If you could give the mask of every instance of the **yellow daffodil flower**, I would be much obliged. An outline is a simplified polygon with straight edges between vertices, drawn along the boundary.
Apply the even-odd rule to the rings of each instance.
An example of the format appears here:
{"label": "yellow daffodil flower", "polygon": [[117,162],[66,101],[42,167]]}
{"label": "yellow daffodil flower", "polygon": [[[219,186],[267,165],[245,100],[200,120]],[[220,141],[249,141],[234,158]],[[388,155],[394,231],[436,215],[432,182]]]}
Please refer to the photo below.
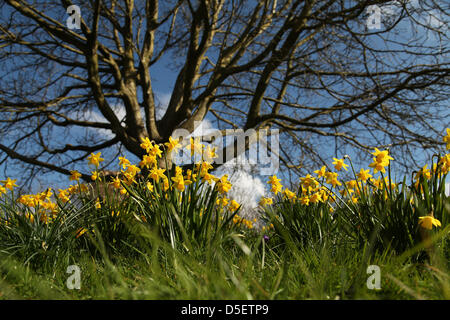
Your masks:
{"label": "yellow daffodil flower", "polygon": [[288,189],[289,188],[285,188],[284,192],[283,190],[283,194],[287,199],[291,200],[295,200],[296,196],[296,194]]}
{"label": "yellow daffodil flower", "polygon": [[362,181],[365,182],[370,178],[373,176],[370,174],[369,173],[370,169],[364,170],[365,169],[360,169],[360,171],[357,175],[357,178]]}
{"label": "yellow daffodil flower", "polygon": [[389,161],[394,159],[389,155],[389,151],[387,150],[380,151],[379,149],[375,148],[375,152],[371,153],[371,154],[375,156],[375,158],[376,162],[381,163],[387,163],[385,166],[389,165]]}
{"label": "yellow daffodil flower", "polygon": [[216,204],[222,207],[224,207],[228,205],[229,201],[229,199],[225,197],[221,197],[216,200]]}
{"label": "yellow daffodil flower", "polygon": [[126,169],[127,166],[130,165],[130,161],[124,157],[119,157],[119,166],[122,166],[123,169]]}
{"label": "yellow daffodil flower", "polygon": [[95,203],[95,207],[96,209],[100,209],[101,208],[101,204],[99,198],[97,198]]}
{"label": "yellow daffodil flower", "polygon": [[140,147],[145,150],[148,154],[153,147],[153,143],[148,139],[150,138],[146,137],[142,139],[141,138],[141,142]]}
{"label": "yellow daffodil flower", "polygon": [[422,176],[426,179],[429,180],[431,177],[431,173],[430,169],[427,169],[427,164],[424,164],[426,165],[422,167],[421,170],[418,171],[415,176],[415,180],[419,180],[420,176]]}
{"label": "yellow daffodil flower", "polygon": [[232,212],[234,212],[239,209],[240,205],[239,203],[234,200],[231,200],[230,204],[229,205],[229,210]]}
{"label": "yellow daffodil flower", "polygon": [[159,146],[160,145],[155,144],[149,151],[147,151],[149,155],[150,155],[156,158],[157,157],[161,158],[162,156],[162,151]]}
{"label": "yellow daffodil flower", "polygon": [[319,179],[320,178],[325,177],[326,171],[326,166],[322,166],[321,169],[314,171],[314,173],[316,173]]}
{"label": "yellow daffodil flower", "polygon": [[434,216],[421,216],[423,217],[419,217],[419,225],[423,228],[430,230],[432,229],[433,225],[437,227],[439,227],[441,226],[441,222],[433,217]]}
{"label": "yellow daffodil flower", "polygon": [[92,171],[94,172],[90,172],[92,173],[91,178],[93,181],[97,180],[99,177],[99,172],[97,171]]}
{"label": "yellow daffodil flower", "polygon": [[116,176],[111,183],[114,187],[116,189],[120,189],[121,185],[121,180],[119,179],[120,178]]}
{"label": "yellow daffodil flower", "polygon": [[309,196],[305,195],[300,198],[300,202],[303,206],[304,205],[308,206],[309,204],[309,200],[310,202]]}
{"label": "yellow daffodil flower", "polygon": [[79,181],[79,179],[81,176],[81,175],[78,171],[74,170],[72,170],[71,172],[70,170],[71,176],[68,178],[72,181]]}
{"label": "yellow daffodil flower", "polygon": [[273,198],[269,197],[262,197],[260,200],[259,205],[261,206],[272,205],[273,203]]}
{"label": "yellow daffodil flower", "polygon": [[64,203],[68,202],[70,200],[69,195],[67,190],[63,189],[59,189],[58,192],[59,190],[58,198]]}
{"label": "yellow daffodil flower", "polygon": [[4,185],[5,188],[10,190],[12,191],[14,187],[18,187],[18,185],[16,185],[17,180],[15,179],[13,180],[9,178],[8,178],[5,180],[1,181]]}
{"label": "yellow daffodil flower", "polygon": [[375,175],[378,171],[379,172],[385,173],[386,172],[385,167],[388,166],[389,163],[387,162],[380,162],[376,161],[376,158],[374,158],[374,163],[373,161],[370,165],[369,163],[369,167],[373,168]]}
{"label": "yellow daffodil flower", "polygon": [[310,187],[316,187],[319,183],[316,179],[309,174],[307,174],[306,177],[300,177],[301,184],[303,188],[307,189]]}
{"label": "yellow daffodil flower", "polygon": [[348,165],[344,163],[344,159],[341,159],[333,158],[334,162],[333,163],[331,163],[335,165],[335,169],[339,171],[343,168],[344,168],[344,170],[348,171],[347,166],[348,168]]}
{"label": "yellow daffodil flower", "polygon": [[312,203],[317,203],[321,201],[322,201],[322,199],[320,193],[316,193],[312,194],[309,198],[309,202]]}
{"label": "yellow daffodil flower", "polygon": [[175,188],[180,191],[184,191],[185,187],[183,175],[179,174],[181,175],[176,175],[176,176],[171,178],[171,179],[174,183]]}
{"label": "yellow daffodil flower", "polygon": [[163,179],[167,177],[164,175],[165,169],[162,169],[155,167],[150,171],[149,177],[154,180],[155,180],[156,183],[158,183],[160,178],[162,178]]}
{"label": "yellow daffodil flower", "polygon": [[212,148],[209,146],[207,146],[203,153],[204,162],[205,161],[209,163],[212,163],[214,159],[218,157],[218,156],[216,153],[216,148]]}
{"label": "yellow daffodil flower", "polygon": [[169,142],[164,144],[168,147],[168,151],[169,153],[173,152],[177,152],[177,149],[181,147],[179,143],[179,139],[174,139],[171,137],[169,137]]}
{"label": "yellow daffodil flower", "polygon": [[93,166],[98,167],[100,162],[104,161],[103,157],[102,159],[101,156],[101,152],[96,153],[98,154],[91,153],[89,157],[88,158],[88,163],[91,165],[95,165]]}
{"label": "yellow daffodil flower", "polygon": [[232,185],[228,180],[228,175],[223,175],[218,181],[216,185],[220,194],[222,194],[226,193],[231,189]]}
{"label": "yellow daffodil flower", "polygon": [[278,194],[279,191],[280,193],[282,189],[282,185],[280,183],[281,179],[277,178],[276,175],[273,175],[273,176],[269,178],[268,184],[271,184],[271,192],[275,193],[273,194]]}

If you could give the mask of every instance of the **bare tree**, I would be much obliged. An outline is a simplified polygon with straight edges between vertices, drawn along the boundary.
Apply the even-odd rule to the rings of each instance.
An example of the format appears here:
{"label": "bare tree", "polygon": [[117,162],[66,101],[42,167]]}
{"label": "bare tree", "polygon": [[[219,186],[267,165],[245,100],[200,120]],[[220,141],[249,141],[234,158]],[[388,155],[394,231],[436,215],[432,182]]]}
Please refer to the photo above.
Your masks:
{"label": "bare tree", "polygon": [[[279,128],[281,133],[280,161],[286,166],[296,170],[323,162],[318,151],[325,146],[339,149],[345,144],[365,151],[376,145],[389,145],[406,156],[416,146],[437,149],[440,145],[438,129],[448,123],[448,13],[448,4],[431,0],[427,1],[265,0],[109,0],[92,0],[80,2],[81,21],[79,30],[69,29],[66,24],[68,7],[77,3],[67,0],[2,0],[0,6],[0,60],[2,75],[0,82],[0,148],[3,152],[0,162],[19,160],[30,173],[38,173],[37,168],[68,174],[73,166],[93,152],[125,149],[140,158],[143,154],[139,141],[146,136],[157,143],[165,143],[175,129],[183,128],[193,132],[195,123],[208,117],[215,118],[219,129],[230,128],[256,129]],[[169,103],[162,117],[154,90],[155,67],[168,61],[175,78]],[[111,131],[111,135],[95,135],[89,128]],[[373,18],[381,20],[381,29],[370,29]],[[102,114],[103,122],[85,116],[93,113]],[[125,108],[125,118],[119,117],[117,106]],[[70,136],[68,128],[79,128],[76,135]]]}

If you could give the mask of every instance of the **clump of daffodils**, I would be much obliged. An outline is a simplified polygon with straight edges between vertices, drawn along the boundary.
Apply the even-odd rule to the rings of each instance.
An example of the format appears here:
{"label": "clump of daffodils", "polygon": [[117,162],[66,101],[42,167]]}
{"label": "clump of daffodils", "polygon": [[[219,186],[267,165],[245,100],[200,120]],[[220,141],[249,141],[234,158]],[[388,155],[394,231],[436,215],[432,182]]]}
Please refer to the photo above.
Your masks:
{"label": "clump of daffodils", "polygon": [[[386,169],[394,159],[389,153],[389,150],[380,150],[374,147],[374,152],[371,153],[374,157],[368,168],[361,168],[355,175],[355,179],[344,182],[340,180],[338,171],[344,170],[348,171],[349,165],[345,163],[345,158],[334,158],[332,163],[336,172],[328,170],[327,166],[323,166],[319,169],[314,171],[314,175],[309,174],[299,179],[299,188],[297,193],[293,192],[287,188],[283,188],[280,178],[275,175],[271,176],[267,182],[271,186],[270,191],[275,195],[282,193],[283,199],[299,203],[305,206],[310,206],[319,203],[327,203],[331,213],[335,210],[333,205],[338,195],[349,203],[357,204],[361,193],[371,193],[382,192],[386,200],[388,196],[388,191],[392,191],[397,188],[397,184],[382,174],[386,173]],[[414,179],[416,188],[419,184],[421,179],[430,180],[434,174],[440,177],[447,175],[450,171],[450,154],[445,154],[439,158],[438,162],[433,164],[432,169],[425,165],[416,173]],[[441,227],[441,222],[437,219],[431,216],[419,217],[418,225],[426,229],[430,230],[434,227]],[[262,207],[271,206],[274,202],[273,197],[261,197],[259,204]],[[450,128],[447,128],[443,141],[446,145],[447,150],[450,149]],[[374,179],[375,174],[381,174],[381,175]]]}
{"label": "clump of daffodils", "polygon": [[53,221],[59,213],[59,208],[56,202],[52,201],[51,196],[52,198],[53,193],[51,188],[49,188],[45,191],[37,194],[33,194],[21,195],[16,201],[21,204],[28,209],[24,216],[33,223],[36,215],[40,221],[46,224]]}
{"label": "clump of daffodils", "polygon": [[[170,137],[168,142],[161,146],[146,138],[142,139],[140,146],[146,153],[138,164],[133,164],[124,156],[118,157],[119,173],[107,182],[99,165],[104,161],[101,152],[91,154],[86,158],[90,174],[86,175],[95,183],[102,183],[109,184],[114,192],[118,192],[122,195],[127,195],[127,188],[138,183],[143,180],[145,188],[156,197],[155,188],[159,187],[163,192],[173,191],[178,193],[180,199],[188,196],[187,188],[191,185],[197,183],[205,183],[217,190],[219,196],[216,202],[217,207],[223,212],[236,213],[240,208],[240,203],[226,197],[232,186],[227,175],[216,177],[211,172],[213,159],[217,157],[215,148],[205,147],[196,139],[191,138],[187,147],[191,152],[191,156],[200,155],[202,160],[197,163],[194,169],[183,170],[179,165],[175,167],[174,174],[169,174],[168,170],[157,166],[163,155],[172,157],[181,149],[180,140]],[[35,222],[35,216],[38,216],[47,223],[51,223],[59,212],[58,200],[62,205],[71,202],[74,195],[88,194],[89,188],[84,184],[80,183],[80,179],[87,177],[76,170],[70,170],[69,181],[77,183],[66,188],[57,190],[54,195],[54,200],[50,199],[53,194],[50,188],[46,192],[33,195],[21,195],[17,201],[28,209],[26,216],[31,222]],[[119,217],[119,211],[108,206],[101,198],[96,197],[92,204],[96,210],[111,209],[113,217]],[[0,183],[0,197],[17,186],[16,181],[8,178]],[[253,222],[240,217],[236,214],[233,221],[236,225],[253,228]],[[82,228],[76,234],[77,239],[89,230]],[[137,219],[145,222],[145,217],[138,217]],[[163,199],[168,199],[167,193]],[[141,175],[146,171],[146,176]]]}

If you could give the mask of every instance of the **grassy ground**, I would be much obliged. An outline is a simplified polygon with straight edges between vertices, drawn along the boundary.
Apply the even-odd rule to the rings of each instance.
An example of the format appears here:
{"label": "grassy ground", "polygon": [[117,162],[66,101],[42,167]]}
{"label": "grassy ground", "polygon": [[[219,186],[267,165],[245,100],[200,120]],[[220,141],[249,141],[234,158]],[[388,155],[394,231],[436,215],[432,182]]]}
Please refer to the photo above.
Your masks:
{"label": "grassy ground", "polygon": [[[2,256],[0,267],[0,299],[450,299],[448,262],[436,255],[433,263],[419,263],[405,262],[404,257],[384,255],[364,256],[364,252],[345,247],[300,249],[296,252],[272,247],[270,239],[267,243],[262,239],[254,239],[254,247],[247,248],[230,241],[228,250],[197,249],[189,254],[180,252],[161,242],[156,247],[154,237],[152,250],[136,254],[105,254],[95,257],[87,253],[71,256],[71,263],[64,259],[56,262],[54,268],[25,266],[19,261]],[[69,290],[66,283],[72,273],[66,273],[69,263],[78,265],[81,270],[81,288]],[[368,290],[367,281],[371,274],[366,273],[368,264],[380,266],[381,289]]]}

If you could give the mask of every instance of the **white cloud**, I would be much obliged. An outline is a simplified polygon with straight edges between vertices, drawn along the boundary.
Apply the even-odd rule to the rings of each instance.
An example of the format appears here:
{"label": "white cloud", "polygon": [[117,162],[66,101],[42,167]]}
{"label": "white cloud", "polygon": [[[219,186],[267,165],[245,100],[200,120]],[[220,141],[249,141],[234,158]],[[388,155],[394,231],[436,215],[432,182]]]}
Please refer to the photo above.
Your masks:
{"label": "white cloud", "polygon": [[[258,218],[258,214],[257,209],[260,198],[266,194],[265,183],[259,178],[250,174],[250,173],[244,170],[236,170],[229,173],[229,180],[232,184],[232,187],[229,192],[228,197],[235,200],[242,206],[239,215],[248,219]],[[221,173],[215,175],[221,176],[228,171],[221,171]]]}
{"label": "white cloud", "polygon": [[259,202],[260,198],[266,194],[265,185],[260,178],[252,176],[251,174],[243,170],[237,170],[228,178],[233,185],[229,195],[233,197],[237,201],[241,203],[245,206],[249,208],[253,208],[257,207]]}

